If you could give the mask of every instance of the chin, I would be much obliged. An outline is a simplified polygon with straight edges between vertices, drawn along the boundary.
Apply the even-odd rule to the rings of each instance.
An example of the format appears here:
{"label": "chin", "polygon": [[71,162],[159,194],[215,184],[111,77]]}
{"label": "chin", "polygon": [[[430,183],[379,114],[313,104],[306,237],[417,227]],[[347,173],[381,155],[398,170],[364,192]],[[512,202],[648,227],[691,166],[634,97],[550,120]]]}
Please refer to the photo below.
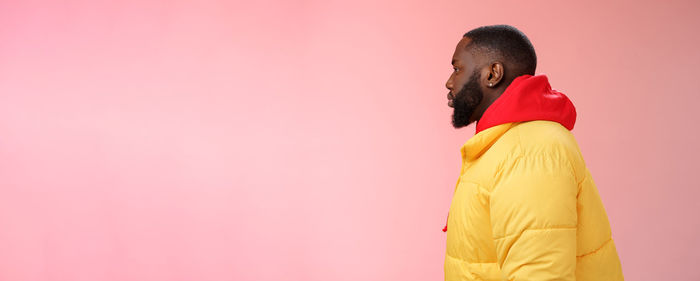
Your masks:
{"label": "chin", "polygon": [[455,118],[453,114],[452,119],[452,126],[457,129],[469,126],[470,125],[476,121],[470,117],[465,123],[464,120],[460,120],[459,123]]}
{"label": "chin", "polygon": [[456,129],[457,129],[461,128],[466,127],[472,124],[472,122],[467,123],[465,124],[463,123],[459,124],[455,124],[455,122],[452,122],[452,126]]}

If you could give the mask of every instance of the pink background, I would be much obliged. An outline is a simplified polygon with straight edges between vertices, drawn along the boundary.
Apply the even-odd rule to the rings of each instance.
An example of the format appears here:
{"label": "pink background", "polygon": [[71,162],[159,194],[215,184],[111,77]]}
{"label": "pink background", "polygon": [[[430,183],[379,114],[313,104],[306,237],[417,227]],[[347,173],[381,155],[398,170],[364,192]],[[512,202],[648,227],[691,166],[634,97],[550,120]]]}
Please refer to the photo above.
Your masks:
{"label": "pink background", "polygon": [[695,1],[527,1],[387,1],[266,1],[0,1],[0,280],[337,280],[442,280],[445,239],[443,228],[460,164],[459,148],[474,132],[473,126],[456,132],[451,126],[444,85],[451,71],[450,57],[463,32],[480,25],[506,23],[520,27],[533,41],[539,56],[538,73],[547,73],[554,87],[570,95],[580,114],[574,131],[605,203],[627,280],[699,280],[697,263],[700,258],[697,160],[700,156],[698,126],[699,2]]}

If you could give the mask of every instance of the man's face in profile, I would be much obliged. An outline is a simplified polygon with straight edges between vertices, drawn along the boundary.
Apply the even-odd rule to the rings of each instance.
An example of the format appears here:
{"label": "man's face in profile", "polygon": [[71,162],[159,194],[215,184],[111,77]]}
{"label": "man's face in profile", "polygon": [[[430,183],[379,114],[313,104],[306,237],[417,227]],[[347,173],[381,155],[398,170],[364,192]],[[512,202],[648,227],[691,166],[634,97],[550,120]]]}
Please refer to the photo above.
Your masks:
{"label": "man's face in profile", "polygon": [[452,123],[454,128],[460,128],[468,125],[475,121],[472,117],[476,109],[482,101],[484,95],[479,83],[481,76],[479,71],[475,68],[472,56],[468,51],[466,47],[470,40],[464,37],[458,44],[452,59],[453,72],[445,86],[451,91],[448,94],[448,106],[453,107]]}

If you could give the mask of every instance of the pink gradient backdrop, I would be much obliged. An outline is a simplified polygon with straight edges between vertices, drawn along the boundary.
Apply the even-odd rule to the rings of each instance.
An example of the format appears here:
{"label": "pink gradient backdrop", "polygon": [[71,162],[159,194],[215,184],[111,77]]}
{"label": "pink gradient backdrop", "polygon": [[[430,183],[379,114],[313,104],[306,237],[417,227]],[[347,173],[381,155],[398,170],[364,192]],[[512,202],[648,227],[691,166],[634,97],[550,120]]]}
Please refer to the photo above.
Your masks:
{"label": "pink gradient backdrop", "polygon": [[606,205],[627,280],[697,280],[700,255],[699,188],[696,177],[699,138],[698,125],[699,1],[616,2],[510,1],[267,1],[0,1],[0,281],[79,280],[442,280],[445,236],[442,229],[460,166],[459,147],[473,134],[473,127],[457,131],[451,128],[444,84],[451,70],[449,59],[462,33],[479,25],[509,23],[528,33],[539,54],[538,72],[548,74],[554,87],[568,94],[577,106],[579,115],[575,133]]}

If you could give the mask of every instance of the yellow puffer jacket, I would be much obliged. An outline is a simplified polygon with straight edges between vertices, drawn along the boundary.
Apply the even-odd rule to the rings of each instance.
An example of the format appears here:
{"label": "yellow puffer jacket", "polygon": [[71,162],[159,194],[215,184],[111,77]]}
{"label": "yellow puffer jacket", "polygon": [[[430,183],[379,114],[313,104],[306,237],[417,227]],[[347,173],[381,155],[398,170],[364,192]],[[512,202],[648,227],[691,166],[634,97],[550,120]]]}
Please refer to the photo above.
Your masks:
{"label": "yellow puffer jacket", "polygon": [[[448,215],[447,245],[445,263],[445,280],[594,280],[598,281],[623,280],[621,267],[604,206],[572,133],[575,110],[566,96],[551,89],[545,76],[518,77],[497,101],[491,105],[477,125],[478,133],[461,148],[463,163]],[[540,96],[550,99],[559,97],[559,103],[545,105]]]}

